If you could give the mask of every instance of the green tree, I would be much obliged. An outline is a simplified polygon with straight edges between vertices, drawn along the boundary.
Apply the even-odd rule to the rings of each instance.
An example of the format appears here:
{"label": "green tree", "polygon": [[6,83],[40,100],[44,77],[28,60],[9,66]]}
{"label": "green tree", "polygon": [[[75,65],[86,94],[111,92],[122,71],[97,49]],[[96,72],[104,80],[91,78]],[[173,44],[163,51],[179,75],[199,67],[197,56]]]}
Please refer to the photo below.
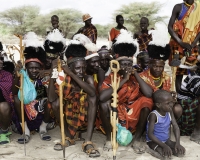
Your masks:
{"label": "green tree", "polygon": [[125,23],[125,25],[128,29],[134,33],[140,31],[140,19],[143,17],[147,17],[149,20],[150,25],[149,28],[153,28],[156,22],[160,22],[160,21],[164,22],[164,20],[168,17],[164,16],[159,16],[158,13],[161,9],[162,8],[162,4],[158,2],[145,3],[139,2],[135,2],[127,5],[123,5],[120,9],[116,10],[113,15],[113,18],[115,21],[116,15],[120,14],[124,17]]}
{"label": "green tree", "polygon": [[35,23],[32,26],[32,30],[38,34],[43,36],[46,35],[46,29],[52,29],[51,22],[51,16],[53,15],[57,15],[59,18],[59,29],[62,30],[62,31],[65,36],[66,37],[71,38],[72,34],[76,32],[80,25],[79,23],[82,22],[81,16],[82,18],[82,14],[80,11],[73,9],[56,9],[58,10],[54,10],[49,13],[45,15],[40,15],[35,19]]}
{"label": "green tree", "polygon": [[97,27],[98,37],[103,38],[108,38],[108,32],[110,32],[111,28],[115,25],[111,24],[109,24],[105,25],[95,24],[96,29]]}
{"label": "green tree", "polygon": [[37,6],[27,5],[29,6],[22,6],[9,9],[0,13],[0,19],[1,23],[2,23],[8,26],[12,30],[10,30],[12,34],[16,33],[19,34],[23,34],[27,32],[27,30],[31,30],[31,27],[34,23],[35,18],[39,15],[40,10],[41,9]]}

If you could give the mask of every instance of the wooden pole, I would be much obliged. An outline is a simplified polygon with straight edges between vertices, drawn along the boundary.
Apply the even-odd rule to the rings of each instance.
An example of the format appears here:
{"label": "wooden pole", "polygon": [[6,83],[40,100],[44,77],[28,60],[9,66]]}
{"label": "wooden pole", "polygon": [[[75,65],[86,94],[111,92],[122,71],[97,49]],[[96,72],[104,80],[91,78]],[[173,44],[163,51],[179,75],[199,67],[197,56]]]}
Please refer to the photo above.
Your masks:
{"label": "wooden pole", "polygon": [[[115,60],[111,60],[110,65],[110,67],[114,74],[115,75],[111,76],[111,82],[113,90],[112,97],[113,95],[111,106],[110,120],[112,127],[111,138],[111,142],[113,149],[113,160],[117,159],[116,158],[116,154],[118,146],[118,144],[116,140],[117,130],[118,119],[117,116],[117,107],[118,99],[117,101],[118,96],[117,91],[119,87],[120,82],[120,78],[121,77],[117,78],[117,73],[119,70],[119,62]],[[115,67],[114,65],[116,65],[116,69]]]}
{"label": "wooden pole", "polygon": [[[24,101],[23,86],[23,74],[20,73],[20,89],[19,87],[20,91],[20,98],[21,104],[20,102],[21,106],[21,113],[22,125],[22,129],[24,141],[24,147],[25,157],[26,155],[26,148],[25,137],[26,139],[25,134],[25,125],[24,120],[25,122],[24,113]],[[23,67],[24,65],[24,56],[23,52],[24,48],[22,44],[22,37],[23,39],[22,35],[14,35],[17,36],[20,40],[20,60],[22,64]]]}
{"label": "wooden pole", "polygon": [[[171,67],[172,71],[172,80],[171,91],[175,91],[176,93],[176,77],[177,67],[175,66],[173,66]],[[175,54],[179,54],[179,51],[177,50],[176,49]]]}
{"label": "wooden pole", "polygon": [[[63,81],[59,86],[59,100],[60,104],[59,102],[60,106],[60,121],[61,133],[61,137],[62,141],[61,141],[63,149],[63,157],[65,160],[65,139],[64,124],[64,119],[63,104]],[[61,72],[62,71],[61,66],[61,61],[62,60],[58,59],[58,72]]]}

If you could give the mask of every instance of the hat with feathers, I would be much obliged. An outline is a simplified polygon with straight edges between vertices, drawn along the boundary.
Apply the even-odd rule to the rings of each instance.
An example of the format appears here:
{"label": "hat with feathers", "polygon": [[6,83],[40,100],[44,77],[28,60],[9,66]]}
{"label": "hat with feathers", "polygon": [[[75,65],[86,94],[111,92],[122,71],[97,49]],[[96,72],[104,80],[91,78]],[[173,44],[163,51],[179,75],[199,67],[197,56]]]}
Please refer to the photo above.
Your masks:
{"label": "hat with feathers", "polygon": [[41,64],[42,66],[46,61],[46,52],[44,50],[43,46],[39,40],[37,36],[34,32],[28,32],[24,37],[23,41],[25,48],[24,50],[25,64],[29,62],[37,62]]}
{"label": "hat with feathers", "polygon": [[66,40],[63,36],[61,32],[57,29],[54,29],[53,31],[48,34],[44,43],[44,47],[46,52],[49,53],[54,54],[58,54],[63,51],[63,50],[66,45]]}
{"label": "hat with feathers", "polygon": [[152,59],[154,59],[166,61],[169,57],[171,51],[169,43],[169,37],[167,28],[165,24],[163,23],[156,23],[155,26],[155,30],[151,30],[150,29],[149,34],[152,34],[152,41],[150,41],[147,48],[149,56]]}
{"label": "hat with feathers", "polygon": [[117,60],[125,59],[130,60],[132,61],[133,59],[133,55],[138,53],[138,47],[139,45],[136,39],[133,39],[133,37],[132,33],[127,31],[127,30],[122,29],[121,28],[120,33],[116,39],[116,41],[113,46],[114,52],[116,54]]}
{"label": "hat with feathers", "polygon": [[98,55],[97,50],[98,50],[96,44],[92,43],[90,39],[86,36],[82,34],[78,34],[74,36],[73,39],[74,40],[76,40],[80,42],[87,50],[85,58],[85,60],[88,60],[92,58],[92,57],[99,56],[99,53]]}
{"label": "hat with feathers", "polygon": [[80,41],[76,40],[71,40],[69,43],[69,44],[65,52],[65,55],[67,59],[67,63],[69,66],[69,64],[79,60],[85,60],[85,58],[87,50],[84,46],[84,45],[81,44]]}

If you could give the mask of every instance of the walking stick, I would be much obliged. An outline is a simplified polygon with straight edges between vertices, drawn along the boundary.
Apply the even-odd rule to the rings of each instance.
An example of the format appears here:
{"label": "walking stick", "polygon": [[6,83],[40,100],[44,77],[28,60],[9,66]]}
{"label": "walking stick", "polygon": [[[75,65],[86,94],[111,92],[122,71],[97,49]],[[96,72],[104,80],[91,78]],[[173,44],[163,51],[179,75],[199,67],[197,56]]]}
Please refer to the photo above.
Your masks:
{"label": "walking stick", "polygon": [[[60,123],[61,131],[61,135],[62,143],[61,141],[63,148],[63,157],[65,160],[65,140],[64,125],[64,121],[63,106],[63,81],[59,86],[59,94],[60,110]],[[58,59],[58,72],[61,72],[62,71],[61,66],[61,61],[62,60]]]}
{"label": "walking stick", "polygon": [[[172,71],[172,82],[171,91],[176,91],[176,86],[175,85],[176,79],[176,75],[177,67],[175,66],[173,66],[171,67]],[[177,51],[175,51],[177,55],[179,51],[176,50]]]}
{"label": "walking stick", "polygon": [[[112,96],[113,96],[112,100],[114,101],[111,103],[111,107],[110,120],[112,127],[111,138],[111,142],[113,149],[113,160],[117,159],[116,158],[116,153],[118,146],[118,144],[116,140],[117,128],[118,121],[117,114],[117,105],[118,99],[117,101],[118,96],[117,91],[119,87],[120,82],[120,78],[121,77],[117,78],[117,73],[119,70],[119,62],[115,60],[111,60],[110,65],[110,67],[114,74],[115,75],[111,76],[111,82],[113,90]],[[114,69],[115,66],[112,65],[116,65],[116,69],[115,67]]]}
{"label": "walking stick", "polygon": [[[21,113],[22,125],[22,129],[24,140],[24,147],[25,157],[26,155],[26,151],[25,136],[25,127],[24,118],[25,120],[24,115],[24,102],[23,87],[23,75],[24,74],[20,73],[20,85],[19,90],[20,88],[20,93],[21,109]],[[20,50],[18,50],[20,54],[20,60],[22,64],[23,67],[24,65],[24,53],[23,55],[24,46],[22,46],[22,37],[23,39],[22,35],[17,35],[15,33],[15,37],[16,36],[20,39]]]}

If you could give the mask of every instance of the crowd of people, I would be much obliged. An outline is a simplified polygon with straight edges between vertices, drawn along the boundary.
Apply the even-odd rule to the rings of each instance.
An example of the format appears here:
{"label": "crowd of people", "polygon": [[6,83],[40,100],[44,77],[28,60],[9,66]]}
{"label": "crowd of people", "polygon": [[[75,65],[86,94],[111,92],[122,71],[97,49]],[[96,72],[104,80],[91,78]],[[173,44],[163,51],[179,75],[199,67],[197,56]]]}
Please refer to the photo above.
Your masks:
{"label": "crowd of people", "polygon": [[[51,16],[51,21],[53,29],[49,31],[43,44],[42,45],[37,36],[34,32],[29,32],[23,36],[24,48],[24,58],[17,62],[9,61],[1,42],[0,46],[0,145],[10,143],[11,127],[13,132],[21,134],[17,140],[18,144],[28,143],[31,139],[31,132],[38,132],[42,140],[47,141],[51,141],[51,135],[47,133],[49,129],[54,129],[56,125],[60,126],[60,106],[63,107],[64,120],[65,146],[75,145],[75,141],[83,141],[82,150],[91,157],[99,157],[100,153],[92,141],[93,129],[101,131],[106,137],[106,141],[103,147],[106,150],[112,149],[111,140],[111,133],[112,127],[110,121],[110,112],[115,109],[111,106],[113,89],[112,84],[113,74],[110,65],[110,60],[115,60],[119,62],[120,69],[117,76],[121,80],[117,91],[118,97],[117,114],[119,123],[134,135],[131,146],[135,153],[140,154],[145,153],[145,148],[140,145],[140,141],[144,139],[149,147],[150,153],[160,159],[166,157],[170,158],[173,155],[182,157],[185,153],[185,149],[180,143],[180,136],[184,135],[190,136],[190,140],[200,144],[200,93],[199,89],[200,85],[200,60],[198,56],[200,53],[199,49],[200,31],[200,2],[192,0],[184,0],[183,3],[175,5],[167,28],[166,26],[160,23],[156,23],[153,29],[148,30],[149,22],[148,17],[142,17],[140,21],[141,31],[133,35],[124,25],[124,19],[122,15],[117,15],[116,20],[117,26],[111,29],[109,39],[112,43],[111,49],[109,46],[102,46],[99,50],[96,45],[97,39],[97,29],[92,23],[92,18],[88,13],[82,16],[85,26],[79,29],[73,36],[68,45],[59,27],[59,17],[55,15]],[[172,79],[164,70],[166,60],[169,60],[169,65],[178,70],[174,73],[176,79]],[[59,87],[62,83],[63,89],[63,106],[61,106],[59,99],[60,96]],[[170,128],[171,124],[173,129],[175,137],[175,142],[170,140]],[[62,143],[56,143],[54,149],[59,151],[63,149]],[[22,118],[21,103],[23,99],[24,107],[24,119]],[[57,70],[60,60],[62,65],[62,72]],[[176,90],[172,90],[172,81],[175,81]],[[23,75],[24,82],[20,84],[20,74]],[[26,93],[22,99],[20,88]],[[80,134],[86,131],[85,140]],[[183,75],[188,75],[183,81]],[[170,33],[171,39],[168,38]]]}

